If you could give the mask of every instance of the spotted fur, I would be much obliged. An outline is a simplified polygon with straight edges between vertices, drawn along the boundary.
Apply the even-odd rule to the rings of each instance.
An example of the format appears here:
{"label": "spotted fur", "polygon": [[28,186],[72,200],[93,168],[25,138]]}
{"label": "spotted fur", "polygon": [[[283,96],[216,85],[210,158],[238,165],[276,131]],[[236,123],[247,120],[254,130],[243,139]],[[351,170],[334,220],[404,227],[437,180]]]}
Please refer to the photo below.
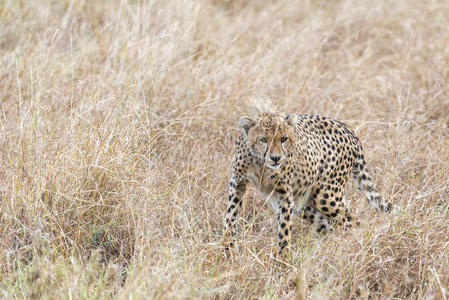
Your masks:
{"label": "spotted fur", "polygon": [[316,230],[327,232],[334,223],[348,228],[358,223],[355,216],[347,206],[344,196],[344,188],[350,176],[354,178],[370,205],[378,211],[389,211],[392,207],[391,203],[386,203],[380,194],[375,188],[366,166],[362,145],[352,129],[342,122],[318,115],[284,115],[274,112],[259,114],[256,118],[242,117],[240,121],[242,131],[236,142],[236,150],[229,187],[229,198],[225,220],[226,232],[233,232],[233,228],[242,204],[242,200],[248,183],[252,184],[261,192],[270,198],[270,202],[278,215],[279,252],[281,252],[289,243],[291,232],[292,213],[297,213],[316,226]]}

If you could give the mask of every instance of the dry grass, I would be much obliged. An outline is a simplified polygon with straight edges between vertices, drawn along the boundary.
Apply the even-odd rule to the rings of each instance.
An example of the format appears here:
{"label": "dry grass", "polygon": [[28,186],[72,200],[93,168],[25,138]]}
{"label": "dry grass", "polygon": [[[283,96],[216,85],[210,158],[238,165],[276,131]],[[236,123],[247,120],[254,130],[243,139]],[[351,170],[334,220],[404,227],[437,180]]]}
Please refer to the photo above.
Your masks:
{"label": "dry grass", "polygon": [[[0,2],[0,258],[1,273],[0,296],[4,298],[220,298],[348,299],[352,298],[449,299],[449,4],[443,0],[319,1],[238,1],[164,1],[4,0]],[[283,264],[273,259],[273,249],[277,242],[275,215],[253,191],[248,195],[238,240],[240,252],[225,260],[220,243],[234,138],[239,134],[238,118],[250,110],[246,100],[253,96],[271,96],[284,112],[319,113],[348,122],[362,139],[379,188],[390,201],[404,209],[396,215],[371,214],[362,198],[351,185],[347,193],[363,222],[359,229],[317,237],[301,219],[295,217],[291,256]]]}

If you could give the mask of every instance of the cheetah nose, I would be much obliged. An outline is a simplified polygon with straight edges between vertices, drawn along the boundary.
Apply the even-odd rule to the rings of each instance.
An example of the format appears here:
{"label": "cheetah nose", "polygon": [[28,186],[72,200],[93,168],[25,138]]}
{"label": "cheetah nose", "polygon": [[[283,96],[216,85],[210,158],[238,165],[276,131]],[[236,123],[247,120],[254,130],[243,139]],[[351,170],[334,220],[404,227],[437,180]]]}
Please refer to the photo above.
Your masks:
{"label": "cheetah nose", "polygon": [[276,163],[280,160],[280,156],[270,156],[270,159],[274,161]]}

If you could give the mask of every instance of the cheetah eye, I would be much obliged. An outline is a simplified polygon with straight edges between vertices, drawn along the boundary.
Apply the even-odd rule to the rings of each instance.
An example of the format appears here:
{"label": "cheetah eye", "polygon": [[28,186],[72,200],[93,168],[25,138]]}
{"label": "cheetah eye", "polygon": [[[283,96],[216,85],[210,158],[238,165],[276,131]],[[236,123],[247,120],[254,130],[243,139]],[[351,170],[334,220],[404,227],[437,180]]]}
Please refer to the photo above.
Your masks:
{"label": "cheetah eye", "polygon": [[282,142],[280,143],[285,143],[288,139],[289,138],[285,136],[283,137],[282,137],[280,141]]}
{"label": "cheetah eye", "polygon": [[266,144],[267,142],[267,138],[265,137],[261,137],[260,140],[262,143]]}

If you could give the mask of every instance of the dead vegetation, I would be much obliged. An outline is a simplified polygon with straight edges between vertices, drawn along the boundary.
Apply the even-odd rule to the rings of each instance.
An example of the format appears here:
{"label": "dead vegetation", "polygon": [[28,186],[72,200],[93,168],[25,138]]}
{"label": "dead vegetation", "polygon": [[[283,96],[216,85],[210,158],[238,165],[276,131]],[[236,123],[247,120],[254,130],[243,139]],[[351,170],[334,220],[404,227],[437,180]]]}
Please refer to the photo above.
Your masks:
{"label": "dead vegetation", "polygon": [[[0,2],[0,267],[0,294],[2,298],[226,298],[341,299],[378,298],[447,299],[449,295],[449,45],[449,5],[444,1],[318,1],[159,1],[9,0]],[[240,252],[225,260],[220,243],[231,156],[240,116],[249,112],[248,99],[255,96],[270,96],[284,112],[320,113],[349,123],[361,138],[378,186],[386,198],[404,209],[396,215],[371,214],[361,196],[351,187],[347,193],[364,224],[351,232],[337,232],[318,237],[296,216],[291,257],[282,263],[274,260],[276,217],[255,192],[248,194],[238,242]]]}

